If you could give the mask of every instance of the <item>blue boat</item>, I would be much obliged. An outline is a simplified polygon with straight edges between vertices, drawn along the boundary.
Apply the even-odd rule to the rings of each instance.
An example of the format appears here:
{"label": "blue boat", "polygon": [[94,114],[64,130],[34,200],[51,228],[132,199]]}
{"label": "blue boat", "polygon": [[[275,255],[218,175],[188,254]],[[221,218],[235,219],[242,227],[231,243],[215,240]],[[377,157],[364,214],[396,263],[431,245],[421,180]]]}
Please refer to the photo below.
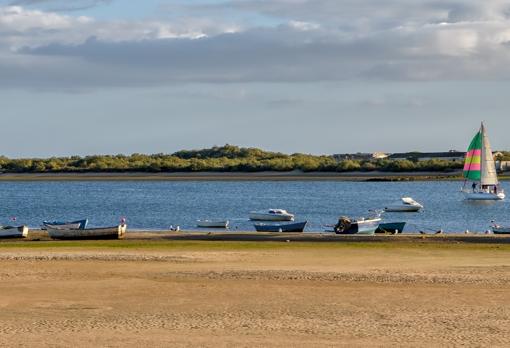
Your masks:
{"label": "blue boat", "polygon": [[388,233],[386,232],[395,233],[402,233],[405,227],[406,223],[407,222],[391,222],[387,223],[380,223],[378,229],[377,227],[376,233]]}
{"label": "blue boat", "polygon": [[307,223],[307,221],[303,221],[305,222],[284,223],[274,224],[254,224],[254,226],[257,232],[303,232],[305,227]]}
{"label": "blue boat", "polygon": [[88,219],[82,219],[84,220],[79,220],[66,222],[62,221],[43,221],[43,228],[48,227],[70,229],[77,229],[84,230],[86,227],[88,223]]}

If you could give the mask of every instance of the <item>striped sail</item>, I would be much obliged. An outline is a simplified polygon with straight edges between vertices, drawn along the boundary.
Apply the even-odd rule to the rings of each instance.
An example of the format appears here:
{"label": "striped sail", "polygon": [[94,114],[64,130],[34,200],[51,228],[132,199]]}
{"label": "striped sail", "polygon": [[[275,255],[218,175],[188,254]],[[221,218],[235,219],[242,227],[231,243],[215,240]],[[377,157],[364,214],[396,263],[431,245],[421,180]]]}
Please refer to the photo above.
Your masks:
{"label": "striped sail", "polygon": [[480,130],[475,136],[471,142],[467,151],[464,168],[464,177],[468,180],[476,181],[480,181],[482,176],[481,174],[482,152],[482,133]]}

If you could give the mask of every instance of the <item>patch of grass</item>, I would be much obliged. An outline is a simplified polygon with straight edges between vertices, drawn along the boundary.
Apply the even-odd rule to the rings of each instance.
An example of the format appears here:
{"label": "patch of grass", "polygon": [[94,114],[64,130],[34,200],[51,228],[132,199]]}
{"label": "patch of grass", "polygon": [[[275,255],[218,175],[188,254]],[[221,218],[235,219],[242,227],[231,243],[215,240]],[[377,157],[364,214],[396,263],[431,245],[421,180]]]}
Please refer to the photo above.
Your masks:
{"label": "patch of grass", "polygon": [[211,250],[216,251],[281,250],[297,250],[312,249],[316,250],[333,249],[343,250],[348,249],[389,250],[453,250],[463,250],[510,251],[510,244],[486,243],[466,243],[450,241],[419,241],[357,242],[349,241],[327,242],[293,242],[243,241],[186,241],[164,240],[120,240],[98,241],[31,241],[9,241],[0,243],[0,250],[5,249],[60,249],[64,248],[89,249],[110,249],[117,250],[121,249],[132,250],[140,249],[144,250],[207,251]]}

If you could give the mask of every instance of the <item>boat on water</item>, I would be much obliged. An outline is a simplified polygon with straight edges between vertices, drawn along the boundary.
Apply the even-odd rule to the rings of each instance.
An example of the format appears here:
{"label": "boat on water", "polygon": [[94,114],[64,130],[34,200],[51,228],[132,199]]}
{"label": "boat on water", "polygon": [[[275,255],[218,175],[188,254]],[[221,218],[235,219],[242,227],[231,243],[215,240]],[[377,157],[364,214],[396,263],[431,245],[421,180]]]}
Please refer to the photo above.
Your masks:
{"label": "boat on water", "polygon": [[423,205],[415,201],[413,198],[409,197],[403,197],[400,202],[390,205],[384,208],[385,213],[386,212],[417,212],[423,209]]}
{"label": "boat on water", "polygon": [[[470,144],[466,155],[463,173],[465,180],[462,190],[467,200],[490,201],[501,200],[505,199],[505,195],[504,190],[500,187],[496,170],[495,162],[490,144],[484,124],[482,123],[480,129],[473,138]],[[470,187],[467,183],[471,183]]]}
{"label": "boat on water", "polygon": [[294,221],[294,215],[290,213],[283,209],[270,209],[266,211],[257,211],[251,212],[249,216],[250,220],[261,221]]}
{"label": "boat on water", "polygon": [[396,233],[394,234],[402,233],[405,227],[406,223],[407,222],[383,222],[385,223],[380,223],[378,228],[376,229],[375,233]]}
{"label": "boat on water", "polygon": [[47,227],[47,231],[50,237],[54,239],[74,239],[83,240],[90,239],[94,240],[105,239],[120,239],[124,238],[128,226],[124,224],[119,226],[97,228],[75,229],[67,229]]}
{"label": "boat on water", "polygon": [[28,235],[29,230],[27,226],[0,226],[0,238],[26,238]]}
{"label": "boat on water", "polygon": [[303,222],[284,223],[270,224],[261,223],[257,224],[253,224],[257,232],[303,232],[306,226],[307,220]]}
{"label": "boat on water", "polygon": [[45,229],[48,227],[55,229],[85,229],[88,223],[88,219],[82,219],[84,220],[79,220],[66,222],[62,221],[43,221],[43,225],[42,228]]}
{"label": "boat on water", "polygon": [[381,219],[380,217],[353,219],[343,216],[339,218],[337,224],[333,227],[333,231],[337,234],[352,234],[373,235],[379,226]]}
{"label": "boat on water", "polygon": [[208,219],[204,220],[197,220],[197,227],[204,228],[220,228],[224,229],[228,228],[229,222],[228,220],[211,220]]}

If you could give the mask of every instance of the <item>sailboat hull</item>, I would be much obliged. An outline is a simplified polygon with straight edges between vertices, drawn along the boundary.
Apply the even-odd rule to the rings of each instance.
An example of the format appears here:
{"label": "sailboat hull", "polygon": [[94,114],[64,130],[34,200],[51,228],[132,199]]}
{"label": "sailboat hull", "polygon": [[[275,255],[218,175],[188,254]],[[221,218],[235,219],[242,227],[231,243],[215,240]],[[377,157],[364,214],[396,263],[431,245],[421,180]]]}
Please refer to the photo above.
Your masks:
{"label": "sailboat hull", "polygon": [[502,192],[496,194],[492,193],[484,192],[465,192],[465,195],[467,200],[486,201],[493,201],[504,200],[506,195]]}

